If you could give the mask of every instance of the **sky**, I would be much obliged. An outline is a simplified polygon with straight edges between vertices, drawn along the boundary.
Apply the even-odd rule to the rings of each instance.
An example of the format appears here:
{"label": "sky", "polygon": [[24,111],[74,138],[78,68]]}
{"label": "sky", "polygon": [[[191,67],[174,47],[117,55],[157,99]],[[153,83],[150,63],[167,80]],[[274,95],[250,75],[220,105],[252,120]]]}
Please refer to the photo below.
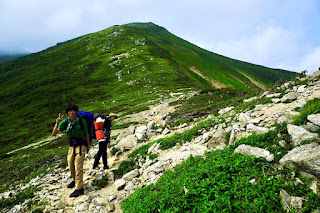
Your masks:
{"label": "sky", "polygon": [[0,0],[0,52],[18,52],[22,51],[37,52],[65,41],[87,34],[99,31],[115,25],[120,25],[135,22],[152,22],[165,28],[173,34],[209,51],[235,59],[261,65],[272,68],[278,68],[298,72],[307,70],[309,74],[320,69],[320,1],[316,0],[182,0],[163,0],[159,1],[145,0],[29,0]]}

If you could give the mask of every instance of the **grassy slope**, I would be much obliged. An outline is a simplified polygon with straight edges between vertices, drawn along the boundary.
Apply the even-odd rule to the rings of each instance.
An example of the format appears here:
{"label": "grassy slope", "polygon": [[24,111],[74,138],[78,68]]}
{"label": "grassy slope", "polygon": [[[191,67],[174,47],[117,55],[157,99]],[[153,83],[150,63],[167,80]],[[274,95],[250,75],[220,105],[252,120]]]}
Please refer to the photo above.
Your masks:
{"label": "grassy slope", "polygon": [[[268,68],[237,61],[217,55],[201,49],[171,34],[165,29],[151,23],[143,24],[136,23],[120,26],[114,26],[102,31],[70,40],[38,53],[29,55],[13,62],[0,66],[0,85],[2,89],[0,93],[0,141],[2,154],[6,152],[30,143],[50,133],[56,116],[59,112],[63,112],[66,105],[73,103],[78,103],[80,109],[103,113],[113,111],[124,113],[128,113],[147,107],[146,101],[158,98],[160,94],[166,94],[170,91],[177,91],[178,89],[197,90],[213,89],[209,82],[188,69],[195,66],[205,76],[211,77],[225,85],[246,92],[258,91],[257,87],[236,70],[255,76],[259,80],[269,86],[281,77],[288,79],[293,77],[294,73],[282,71],[278,72]],[[129,57],[124,56],[119,60],[114,57],[127,52]],[[122,80],[118,81],[119,74]],[[231,76],[236,76],[239,81]]]}
{"label": "grassy slope", "polygon": [[19,53],[15,54],[4,54],[6,53],[2,54],[0,52],[0,65],[6,63],[17,59],[26,55],[28,54],[26,53],[25,55],[24,53],[18,54]]}

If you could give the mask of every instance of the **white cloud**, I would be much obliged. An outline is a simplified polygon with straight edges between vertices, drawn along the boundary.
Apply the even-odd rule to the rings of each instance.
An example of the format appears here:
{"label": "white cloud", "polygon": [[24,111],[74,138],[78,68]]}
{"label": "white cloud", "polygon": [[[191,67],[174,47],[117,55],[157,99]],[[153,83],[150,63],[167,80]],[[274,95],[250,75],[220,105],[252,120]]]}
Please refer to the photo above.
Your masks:
{"label": "white cloud", "polygon": [[300,73],[302,71],[307,70],[309,75],[310,74],[319,70],[320,64],[320,46],[313,48],[306,52],[305,55],[302,55],[300,60],[299,60],[294,63],[290,62],[285,64],[279,65],[280,67],[289,69]]}
{"label": "white cloud", "polygon": [[198,45],[206,49],[219,54],[227,56],[232,58],[249,62],[257,64],[264,65],[273,66],[287,60],[288,57],[293,58],[298,57],[295,54],[299,48],[298,40],[299,38],[299,31],[293,31],[289,29],[285,29],[277,25],[272,22],[260,24],[257,28],[254,33],[246,35],[239,35],[239,37],[235,36],[233,39],[216,41],[208,44],[200,43]]}

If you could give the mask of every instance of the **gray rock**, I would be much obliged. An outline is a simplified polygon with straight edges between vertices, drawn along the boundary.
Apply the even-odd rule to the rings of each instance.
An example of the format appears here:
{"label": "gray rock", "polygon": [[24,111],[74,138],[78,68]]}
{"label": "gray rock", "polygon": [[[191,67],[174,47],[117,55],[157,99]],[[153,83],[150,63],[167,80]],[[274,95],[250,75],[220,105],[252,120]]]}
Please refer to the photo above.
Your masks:
{"label": "gray rock", "polygon": [[314,140],[318,138],[318,134],[316,133],[312,133],[302,127],[290,124],[288,124],[287,128],[288,132],[290,135],[294,146],[298,145],[299,144],[304,141],[310,140]]}
{"label": "gray rock", "polygon": [[266,158],[270,156],[271,155],[269,151],[261,148],[255,147],[248,145],[243,144],[239,146],[234,150],[234,153],[238,153],[242,154],[253,155],[256,157],[261,157]]}
{"label": "gray rock", "polygon": [[210,150],[211,149],[215,147],[220,146],[222,144],[226,145],[226,137],[225,139],[226,134],[225,130],[221,127],[222,128],[218,128],[214,134],[213,134],[211,139],[207,142],[207,146]]}
{"label": "gray rock", "polygon": [[234,108],[232,105],[231,107],[227,107],[223,109],[219,110],[218,114],[219,113],[220,114],[224,114],[230,111]]}
{"label": "gray rock", "polygon": [[269,162],[273,162],[275,158],[274,154],[272,154],[268,156],[267,155],[266,160]]}
{"label": "gray rock", "polygon": [[115,179],[114,173],[112,171],[107,174],[108,182],[114,183]]}
{"label": "gray rock", "polygon": [[306,85],[302,85],[298,87],[297,91],[298,93],[302,93],[305,92],[306,88],[305,89]]}
{"label": "gray rock", "polygon": [[89,207],[89,203],[82,203],[78,205],[77,206],[76,208],[77,212],[84,212],[88,211]]}
{"label": "gray rock", "polygon": [[129,181],[136,177],[140,175],[139,171],[140,170],[137,169],[133,170],[129,172],[122,176],[124,177],[122,177],[125,181]]}
{"label": "gray rock", "polygon": [[114,212],[115,211],[115,207],[114,203],[109,203],[109,205],[108,209],[110,212]]}
{"label": "gray rock", "polygon": [[256,118],[252,119],[248,122],[254,124],[259,124],[261,120],[260,118]]}
{"label": "gray rock", "polygon": [[138,140],[140,140],[146,137],[147,136],[147,132],[148,128],[146,125],[142,125],[142,126],[137,127],[135,131],[135,136],[136,136]]}
{"label": "gray rock", "polygon": [[98,206],[106,206],[108,203],[108,199],[107,198],[103,198],[99,197],[94,199],[93,198],[93,203]]}
{"label": "gray rock", "polygon": [[287,144],[285,140],[280,140],[279,143],[280,146],[284,148],[288,145]]}
{"label": "gray rock", "polygon": [[276,104],[281,102],[281,99],[279,98],[272,98],[271,101]]}
{"label": "gray rock", "polygon": [[122,179],[119,179],[114,182],[116,183],[114,183],[118,191],[122,190],[125,186],[126,185],[126,181]]}
{"label": "gray rock", "polygon": [[263,134],[269,131],[269,129],[265,127],[260,127],[253,125],[255,124],[249,123],[246,128],[247,128],[247,131],[250,132],[254,132],[258,134]]}
{"label": "gray rock", "polygon": [[280,93],[273,93],[275,94],[266,95],[267,98],[275,98],[280,96],[282,94]]}
{"label": "gray rock", "polygon": [[163,130],[164,129],[160,128],[156,130],[157,135],[158,134],[162,134]]}
{"label": "gray rock", "polygon": [[307,119],[314,124],[318,126],[320,126],[320,113],[318,114],[312,114],[307,116]]}
{"label": "gray rock", "polygon": [[281,165],[290,169],[298,168],[299,170],[304,172],[309,173],[317,177],[320,177],[320,146],[316,143],[312,143],[310,144],[304,145],[295,148],[282,157],[279,162]]}
{"label": "gray rock", "polygon": [[150,121],[147,126],[148,130],[153,129],[156,125],[155,121]]}
{"label": "gray rock", "polygon": [[303,202],[303,198],[299,197],[294,197],[289,195],[285,190],[281,190],[280,194],[280,198],[282,206],[283,206],[284,210],[288,212],[294,209],[297,209],[302,208]]}
{"label": "gray rock", "polygon": [[238,119],[239,121],[241,126],[244,127],[246,126],[248,122],[252,119],[248,113],[240,113]]}
{"label": "gray rock", "polygon": [[307,124],[303,126],[302,127],[311,132],[315,132],[314,133],[318,131],[320,128],[319,126],[314,124],[315,123],[307,122]]}
{"label": "gray rock", "polygon": [[128,192],[131,192],[135,190],[136,188],[135,184],[131,182],[130,182],[125,186],[124,190]]}
{"label": "gray rock", "polygon": [[148,154],[153,153],[157,153],[158,152],[160,147],[160,143],[155,143],[150,147],[149,148],[147,152]]}
{"label": "gray rock", "polygon": [[170,133],[170,130],[167,128],[165,128],[162,133],[164,135],[166,135]]}
{"label": "gray rock", "polygon": [[309,188],[315,193],[313,194],[318,194],[319,193],[318,182],[316,181],[311,181],[310,186],[309,184]]}
{"label": "gray rock", "polygon": [[242,101],[246,103],[251,102],[258,99],[258,97],[251,97],[253,98],[245,99]]}
{"label": "gray rock", "polygon": [[10,210],[9,212],[12,213],[16,213],[21,212],[22,208],[22,205],[18,205],[20,204],[16,205],[11,209]]}
{"label": "gray rock", "polygon": [[121,140],[121,141],[114,147],[119,148],[123,150],[130,150],[136,147],[137,147],[138,143],[137,144],[137,139],[134,135],[130,135],[126,137]]}
{"label": "gray rock", "polygon": [[294,92],[290,92],[288,93],[281,98],[281,102],[284,103],[290,103],[297,99],[298,98],[298,94]]}

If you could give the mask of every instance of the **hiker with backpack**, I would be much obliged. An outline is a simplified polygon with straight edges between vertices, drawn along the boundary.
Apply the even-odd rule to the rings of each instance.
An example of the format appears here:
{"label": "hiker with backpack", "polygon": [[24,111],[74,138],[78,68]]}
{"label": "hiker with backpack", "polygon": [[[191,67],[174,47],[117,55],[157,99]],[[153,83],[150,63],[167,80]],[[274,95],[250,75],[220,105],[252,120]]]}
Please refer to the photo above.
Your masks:
{"label": "hiker with backpack", "polygon": [[[103,169],[109,169],[109,167],[107,161],[107,148],[111,148],[110,141],[111,129],[112,125],[111,122],[115,120],[118,116],[114,113],[110,113],[108,117],[107,118],[101,114],[99,113],[98,113],[94,115],[96,122],[95,121],[96,133],[96,138],[99,143],[99,149],[97,154],[96,155],[95,160],[93,165],[93,169],[95,169],[98,167],[99,161],[101,157],[104,165]],[[99,125],[102,121],[104,125]]]}
{"label": "hiker with backpack", "polygon": [[61,132],[65,131],[67,132],[69,144],[68,157],[67,156],[68,161],[68,165],[71,173],[72,181],[66,186],[69,188],[75,187],[75,191],[70,194],[70,197],[77,197],[82,194],[84,194],[83,183],[83,165],[85,156],[85,152],[90,150],[90,137],[88,133],[88,126],[87,122],[84,118],[77,116],[78,111],[78,107],[75,105],[71,105],[66,108],[66,112],[69,118],[62,120],[64,116],[59,113],[59,117],[56,119],[56,123],[53,129],[52,134],[54,137],[60,130]]}

